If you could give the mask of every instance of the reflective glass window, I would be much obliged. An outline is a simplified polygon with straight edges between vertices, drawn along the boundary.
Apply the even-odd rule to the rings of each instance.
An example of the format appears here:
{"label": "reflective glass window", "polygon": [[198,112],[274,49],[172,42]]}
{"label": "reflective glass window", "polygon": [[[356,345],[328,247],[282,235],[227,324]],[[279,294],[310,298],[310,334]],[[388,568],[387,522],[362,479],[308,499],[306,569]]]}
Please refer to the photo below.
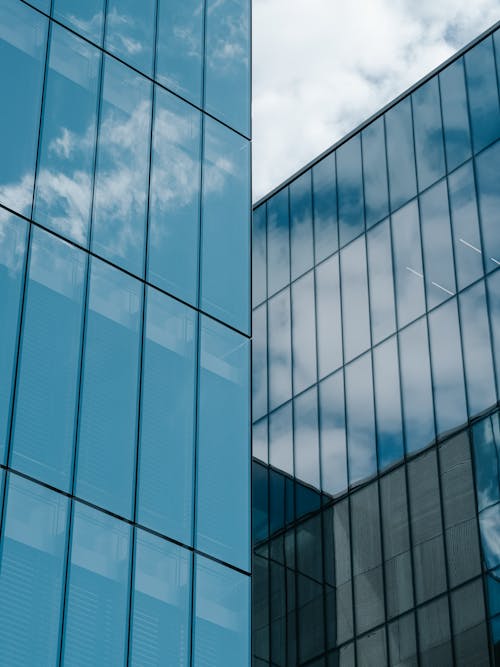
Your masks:
{"label": "reflective glass window", "polygon": [[152,158],[149,211],[148,261],[148,280],[155,285],[179,297],[193,305],[197,305],[198,283],[198,266],[201,157],[201,114],[165,91],[156,86],[155,93]]}
{"label": "reflective glass window", "polygon": [[480,512],[500,501],[500,476],[496,467],[496,462],[500,455],[500,426],[498,414],[491,417],[487,417],[473,426],[473,446],[475,465],[477,504]]}
{"label": "reflective glass window", "polygon": [[373,343],[377,343],[395,331],[396,327],[391,239],[389,220],[385,220],[367,233],[367,244],[369,279],[370,309],[371,318],[372,338]]}
{"label": "reflective glass window", "polygon": [[89,301],[86,326],[79,422],[76,494],[85,499],[125,517],[130,517],[133,504],[133,489],[137,434],[137,407],[140,339],[141,335],[142,285],[131,277],[93,258],[90,267]]}
{"label": "reflective glass window", "polygon": [[417,191],[413,133],[412,126],[411,104],[409,96],[401,101],[385,114],[387,145],[387,153],[389,177],[389,187],[391,211],[395,210],[415,196]]}
{"label": "reflective glass window", "polygon": [[339,275],[339,257],[338,253],[316,267],[316,323],[318,352],[318,373],[320,378],[325,376],[341,366],[343,357],[342,346],[341,311]]}
{"label": "reflective glass window", "polygon": [[269,415],[269,464],[292,475],[294,470],[293,447],[292,404],[288,403]]}
{"label": "reflective glass window", "polygon": [[34,219],[81,245],[88,245],[97,118],[97,102],[101,54],[98,50],[61,27],[54,25],[51,32],[49,64],[44,101],[44,108],[35,196]]}
{"label": "reflective glass window", "polygon": [[267,258],[268,280],[268,296],[272,295],[290,282],[290,259],[289,236],[289,219],[288,190],[285,188],[268,200],[267,205],[267,233],[268,253]]}
{"label": "reflective glass window", "polygon": [[244,332],[249,332],[250,300],[250,146],[249,142],[212,119],[206,118],[204,122],[204,144],[202,210],[201,308]]}
{"label": "reflective glass window", "polygon": [[252,294],[253,306],[258,305],[266,299],[267,291],[267,280],[266,265],[267,255],[266,232],[266,205],[265,203],[253,211],[252,228]]}
{"label": "reflective glass window", "polygon": [[352,589],[351,544],[351,539],[349,515],[349,498],[346,498],[335,505],[333,509],[333,522],[335,574],[336,593],[335,598],[337,610],[337,642],[342,643],[353,636],[353,612]]}
{"label": "reflective glass window", "polygon": [[368,228],[389,214],[387,168],[386,159],[384,119],[381,117],[364,129],[362,135],[363,170],[366,224]]}
{"label": "reflective glass window", "polygon": [[342,318],[344,349],[344,355],[346,363],[370,347],[370,330],[367,275],[366,266],[366,255],[365,238],[362,237],[342,250],[340,255],[342,310]]}
{"label": "reflective glass window", "polygon": [[407,452],[414,452],[427,446],[434,438],[434,419],[427,330],[425,319],[422,319],[400,332],[400,360],[404,423]]}
{"label": "reflective glass window", "polygon": [[91,665],[104,664],[115,665],[124,664],[126,656],[127,630],[130,575],[129,569],[130,555],[131,528],[128,524],[82,504],[75,503],[73,507],[73,524],[66,598],[65,626],[62,663],[66,665],[87,664]]}
{"label": "reflective glass window", "polygon": [[268,381],[267,354],[267,308],[265,303],[252,312],[253,323],[252,332],[253,332],[252,345],[253,356],[252,357],[252,415],[254,419],[258,419],[267,413],[268,399],[268,393],[267,389]]}
{"label": "reflective glass window", "polygon": [[158,81],[174,92],[200,106],[202,91],[202,76],[203,12],[203,3],[198,0],[159,0],[158,7],[158,29],[156,63],[156,76]]}
{"label": "reflective glass window", "polygon": [[338,205],[339,227],[339,239],[341,247],[362,233],[364,229],[364,208],[360,134],[357,134],[336,150],[337,164]]}
{"label": "reflective glass window", "polygon": [[187,667],[189,658],[191,573],[191,556],[190,552],[176,545],[141,530],[137,530],[134,563],[134,575],[133,604],[131,612],[131,633],[130,666],[141,667],[146,664],[167,664]]}
{"label": "reflective glass window", "polygon": [[392,227],[394,255],[394,267],[398,325],[401,328],[425,312],[425,303],[423,269],[420,242],[420,232],[417,202],[412,202],[392,216]]}
{"label": "reflective glass window", "polygon": [[64,577],[68,504],[68,498],[14,475],[9,474],[4,519],[0,576],[0,662],[5,665],[22,665],[28,667],[50,664],[57,664],[59,648],[60,618]]}
{"label": "reflective glass window", "polygon": [[249,542],[250,524],[250,450],[249,341],[233,331],[203,316],[201,322],[198,424],[197,517],[197,530],[196,547],[242,569],[249,570],[250,546]]}
{"label": "reflective glass window", "polygon": [[307,482],[317,488],[320,488],[319,438],[318,433],[318,402],[317,387],[315,386],[294,399],[294,435],[295,467],[294,474],[298,480]]}
{"label": "reflective glass window", "polygon": [[374,382],[374,390],[377,430],[378,465],[380,470],[403,458],[404,454],[403,433],[401,410],[398,353],[396,336],[373,348]]}
{"label": "reflective glass window", "polygon": [[418,664],[416,640],[415,621],[414,612],[398,619],[392,623],[388,625],[388,639],[390,660],[390,664],[399,667],[407,666],[408,667],[414,667]]}
{"label": "reflective glass window", "polygon": [[268,419],[267,417],[253,424],[252,431],[252,456],[261,460],[267,463],[269,459],[268,450]]}
{"label": "reflective glass window", "polygon": [[77,33],[99,45],[102,43],[104,20],[104,0],[53,0],[53,14],[54,18],[68,26]]}
{"label": "reflective glass window", "polygon": [[81,334],[86,257],[84,253],[38,228],[32,228],[30,262],[25,301],[25,310],[16,402],[12,456],[13,467],[58,488],[69,491],[71,486],[78,381],[80,368]]}
{"label": "reflective glass window", "polygon": [[105,57],[99,132],[92,227],[92,251],[121,266],[135,275],[144,276],[144,253],[149,174],[149,151],[152,84],[146,79],[112,58]]}
{"label": "reflective glass window", "polygon": [[290,196],[290,232],[291,254],[291,276],[292,280],[312,267],[314,262],[313,255],[312,203],[312,194],[311,171],[309,170],[289,185]]}
{"label": "reflective glass window", "polygon": [[477,152],[499,137],[500,133],[500,112],[492,37],[489,37],[479,43],[465,55],[465,65],[474,151]]}
{"label": "reflective glass window", "polygon": [[291,363],[291,333],[290,310],[290,291],[286,289],[268,301],[268,329],[269,333],[268,348],[269,396],[269,409],[271,410],[280,405],[290,398],[292,394],[291,383],[292,368]]}
{"label": "reflective glass window", "polygon": [[254,545],[269,538],[268,521],[269,523],[269,483],[268,468],[255,462],[252,462],[252,544]]}
{"label": "reflective glass window", "polygon": [[420,665],[423,667],[432,667],[435,665],[442,667],[453,667],[454,664],[451,644],[449,610],[448,604],[446,596],[421,607],[417,611],[419,644],[419,653]]}
{"label": "reflective glass window", "polygon": [[498,270],[487,279],[487,290],[489,302],[489,307],[490,323],[492,334],[493,354],[495,362],[497,385],[497,392],[500,385],[500,273]]}
{"label": "reflective glass window", "polygon": [[483,275],[483,266],[476,194],[472,162],[469,161],[450,175],[448,179],[450,206],[458,288],[462,289]]}
{"label": "reflective glass window", "polygon": [[418,88],[412,95],[412,101],[415,137],[415,147],[419,190],[422,191],[445,174],[445,161],[443,141],[443,131],[441,117],[440,99],[438,77],[433,77],[426,83]]}
{"label": "reflective glass window", "polygon": [[18,330],[25,263],[26,243],[28,227],[26,221],[16,218],[0,208],[0,319],[2,323],[0,330],[0,462],[4,464],[6,452],[16,358]]}
{"label": "reflective glass window", "polygon": [[479,198],[479,207],[482,231],[484,258],[486,271],[490,272],[500,265],[500,236],[498,232],[498,212],[500,205],[500,192],[498,186],[498,175],[500,168],[500,141],[479,155],[476,161],[477,186]]}
{"label": "reflective glass window", "polygon": [[483,549],[483,553],[485,565],[489,570],[500,565],[500,503],[483,510],[479,516],[479,523]]}
{"label": "reflective glass window", "polygon": [[372,377],[372,370],[371,355],[368,353],[345,367],[345,381],[347,424],[348,465],[350,485],[362,481],[376,472],[377,466],[376,445],[374,415]]}
{"label": "reflective glass window", "polygon": [[488,321],[486,296],[484,282],[482,281],[461,294],[459,298],[460,305],[462,340],[466,378],[466,386],[470,416],[474,415],[495,403],[496,397],[493,358],[492,359],[490,336]]}
{"label": "reflective glass window", "polygon": [[250,135],[250,19],[250,0],[227,0],[221,4],[218,0],[206,0],[205,55],[205,85],[204,98],[206,110],[246,136]]}
{"label": "reflective glass window", "polygon": [[140,445],[139,454],[138,509],[138,522],[186,544],[190,544],[192,539],[192,500],[195,418],[195,392],[197,337],[197,317],[196,312],[149,287],[147,292],[142,374]]}
{"label": "reflective glass window", "polygon": [[30,4],[34,5],[33,6],[38,8],[44,12],[48,14],[50,13],[50,0],[30,0]]}
{"label": "reflective glass window", "polygon": [[336,185],[336,174],[335,153],[331,153],[312,168],[314,213],[315,251],[316,262],[321,261],[337,250],[338,246],[337,190]]}
{"label": "reflective glass window", "polygon": [[446,155],[448,171],[452,170],[471,156],[471,141],[463,59],[463,57],[447,66],[439,75]]}
{"label": "reflective glass window", "polygon": [[193,667],[204,667],[211,664],[221,667],[247,666],[250,653],[250,577],[242,574],[201,556],[195,556],[195,591],[194,610]]}
{"label": "reflective glass window", "polygon": [[293,365],[293,386],[294,394],[301,392],[316,381],[316,347],[315,312],[314,271],[307,274],[292,284],[291,288],[292,310],[292,343]]}
{"label": "reflective glass window", "polygon": [[107,0],[106,28],[105,49],[115,54],[149,76],[152,72],[155,29],[155,22],[156,4],[155,0],[142,0],[139,4],[133,0]]}
{"label": "reflective glass window", "polygon": [[451,594],[451,606],[452,614],[456,665],[486,665],[490,663],[488,647],[488,639],[486,627],[486,619],[483,589],[481,579],[476,580]]}
{"label": "reflective glass window", "polygon": [[321,487],[323,491],[332,495],[342,492],[347,488],[347,466],[346,431],[344,401],[344,384],[343,369],[319,383],[319,404],[321,479]]}
{"label": "reflective glass window", "polygon": [[4,0],[0,7],[0,60],[3,64],[0,73],[0,88],[3,92],[2,101],[2,122],[0,128],[0,145],[2,149],[2,161],[0,165],[0,202],[25,215],[30,215],[32,202],[38,134],[47,34],[47,20],[29,7],[16,0]]}

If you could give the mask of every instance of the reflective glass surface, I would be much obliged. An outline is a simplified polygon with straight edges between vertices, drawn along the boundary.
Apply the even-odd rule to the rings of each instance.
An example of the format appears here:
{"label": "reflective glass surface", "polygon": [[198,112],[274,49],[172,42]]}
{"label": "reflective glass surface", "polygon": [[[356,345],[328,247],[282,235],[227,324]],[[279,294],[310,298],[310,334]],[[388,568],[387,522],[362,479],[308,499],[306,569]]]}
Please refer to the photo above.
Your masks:
{"label": "reflective glass surface", "polygon": [[342,328],[339,274],[339,256],[335,255],[319,265],[316,270],[316,322],[318,354],[318,372],[320,379],[341,366],[343,357],[342,342]]}
{"label": "reflective glass surface", "polygon": [[105,49],[115,54],[141,71],[149,75],[152,73],[154,45],[156,4],[155,0],[142,0],[139,4],[133,0],[107,0]]}
{"label": "reflective glass surface", "polygon": [[319,385],[320,430],[321,482],[321,487],[324,491],[333,495],[347,488],[347,466],[346,435],[344,400],[344,380],[342,370],[322,381]]}
{"label": "reflective glass surface", "polygon": [[385,114],[387,145],[387,153],[389,177],[389,189],[391,210],[395,210],[416,195],[416,174],[414,156],[414,147],[410,98],[405,98]]}
{"label": "reflective glass surface", "polygon": [[292,344],[293,366],[293,386],[294,394],[301,392],[316,381],[316,352],[314,272],[310,272],[292,284],[291,296],[292,302]]}
{"label": "reflective glass surface", "polygon": [[412,96],[417,170],[419,190],[423,190],[443,176],[445,172],[445,159],[443,141],[443,131],[441,117],[439,86],[438,78],[434,77],[415,91]]}
{"label": "reflective glass surface", "polygon": [[365,238],[360,238],[341,251],[340,256],[343,338],[344,346],[344,358],[346,363],[370,347],[370,330]]}
{"label": "reflective glass surface", "polygon": [[267,413],[268,407],[268,373],[267,320],[267,304],[263,304],[253,312],[252,334],[253,332],[252,347],[252,415],[253,419],[257,419]]}
{"label": "reflective glass surface", "polygon": [[307,172],[290,184],[289,188],[290,194],[290,232],[291,254],[291,280],[302,274],[313,266],[313,233],[311,179],[311,173]]}
{"label": "reflective glass surface", "polygon": [[312,168],[313,190],[314,218],[315,252],[316,262],[320,261],[338,249],[338,229],[337,206],[336,171],[335,153],[331,153]]}
{"label": "reflective glass surface", "polygon": [[360,135],[357,135],[344,144],[336,151],[337,163],[338,204],[339,220],[339,234],[340,246],[344,245],[359,235],[364,229],[364,209]]}
{"label": "reflective glass surface", "polygon": [[363,170],[366,223],[367,229],[388,215],[389,211],[387,170],[385,144],[385,130],[383,118],[379,118],[362,131]]}
{"label": "reflective glass surface", "polygon": [[269,419],[269,463],[273,466],[290,474],[293,474],[294,467],[293,452],[293,434],[292,411],[292,404],[288,403],[270,414]]}
{"label": "reflective glass surface", "polygon": [[497,214],[500,203],[500,195],[498,189],[498,174],[500,163],[500,142],[497,142],[478,156],[476,163],[477,185],[483,244],[484,260],[486,271],[490,272],[500,266],[500,236],[498,232],[498,218]]}
{"label": "reflective glass surface", "polygon": [[292,393],[291,329],[290,314],[290,296],[289,289],[283,291],[268,301],[268,326],[269,334],[268,341],[269,409],[271,410],[280,405],[291,397]]}
{"label": "reflective glass surface", "polygon": [[290,282],[289,215],[288,189],[283,189],[270,199],[267,205],[267,244],[268,292],[269,297]]}
{"label": "reflective glass surface", "polygon": [[500,272],[498,270],[487,279],[487,291],[489,302],[489,312],[492,337],[493,357],[494,355],[497,384],[497,399],[500,386]]}
{"label": "reflective glass surface", "polygon": [[448,171],[453,169],[471,156],[471,141],[463,59],[459,59],[448,66],[439,74],[439,81],[441,93],[441,103],[446,154]]}
{"label": "reflective glass surface", "polygon": [[252,305],[255,306],[265,300],[267,293],[267,279],[266,266],[267,254],[266,231],[267,225],[266,204],[253,211],[252,226]]}
{"label": "reflective glass surface", "polygon": [[375,344],[394,332],[396,327],[391,239],[391,233],[389,220],[385,220],[367,233],[367,244],[371,324],[372,334],[372,342]]}
{"label": "reflective glass surface", "polygon": [[104,24],[104,10],[105,0],[53,0],[53,8],[52,13],[55,18],[63,23],[79,34],[99,45],[102,43],[103,30]]}
{"label": "reflective glass surface", "polygon": [[320,484],[319,446],[318,427],[318,403],[317,388],[313,387],[294,399],[294,423],[295,475],[301,480],[318,488]]}
{"label": "reflective glass surface", "polygon": [[500,111],[493,45],[493,41],[491,37],[482,41],[469,51],[464,57],[467,83],[473,145],[475,153],[500,137]]}

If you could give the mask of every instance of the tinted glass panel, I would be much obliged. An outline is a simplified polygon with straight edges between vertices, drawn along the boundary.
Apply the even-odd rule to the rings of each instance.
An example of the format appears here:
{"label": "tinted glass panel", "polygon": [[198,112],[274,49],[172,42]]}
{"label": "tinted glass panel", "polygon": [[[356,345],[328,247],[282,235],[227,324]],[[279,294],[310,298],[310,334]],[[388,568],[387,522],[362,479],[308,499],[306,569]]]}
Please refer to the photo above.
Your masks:
{"label": "tinted glass panel", "polygon": [[293,451],[292,407],[290,402],[269,415],[269,461],[271,465],[292,475],[294,470]]}
{"label": "tinted glass panel", "polygon": [[326,493],[335,494],[340,492],[347,488],[347,462],[344,400],[344,385],[343,370],[319,383],[320,428],[321,448],[321,487]]}
{"label": "tinted glass panel", "polygon": [[266,232],[266,204],[263,204],[253,212],[252,227],[252,294],[253,306],[260,304],[266,298],[267,292],[267,284],[266,265],[267,255]]}
{"label": "tinted glass panel", "polygon": [[291,252],[291,276],[292,280],[312,267],[314,262],[313,255],[312,203],[311,185],[311,172],[309,170],[290,184],[290,230]]}
{"label": "tinted glass panel", "polygon": [[367,349],[370,345],[370,331],[366,258],[365,237],[359,239],[341,251],[340,258],[342,289],[342,320],[345,361],[349,361]]}
{"label": "tinted glass panel", "polygon": [[316,347],[315,312],[314,272],[310,272],[292,284],[292,342],[293,364],[293,386],[294,394],[301,392],[316,381]]}
{"label": "tinted glass panel", "polygon": [[391,210],[393,211],[415,196],[417,190],[416,185],[416,176],[414,156],[413,137],[410,98],[405,98],[385,114],[387,143],[387,152],[389,176],[389,186]]}
{"label": "tinted glass panel", "polygon": [[318,346],[318,372],[320,378],[325,376],[342,365],[342,340],[339,272],[339,258],[338,254],[318,266],[316,270],[316,322]]}
{"label": "tinted glass panel", "polygon": [[294,400],[294,424],[295,476],[300,480],[319,488],[320,484],[319,444],[318,431],[318,403],[317,388],[313,387]]}
{"label": "tinted glass panel", "polygon": [[392,254],[389,219],[378,225],[367,234],[367,245],[369,276],[370,310],[373,343],[378,343],[396,330]]}
{"label": "tinted glass panel", "polygon": [[362,135],[363,168],[366,224],[367,228],[388,215],[389,211],[387,170],[385,144],[384,119],[380,118],[363,130]]}
{"label": "tinted glass panel", "polygon": [[500,565],[500,504],[497,503],[482,511],[479,516],[479,521],[483,550],[483,554],[485,565],[489,570]]}
{"label": "tinted glass panel", "polygon": [[336,151],[337,157],[337,174],[340,247],[344,245],[364,231],[364,209],[360,135],[356,135],[343,145]]}
{"label": "tinted glass panel", "polygon": [[448,604],[446,597],[443,597],[418,609],[417,613],[419,637],[420,641],[420,664],[423,667],[432,667],[435,665],[440,665],[440,667],[452,667],[454,663],[452,653],[450,633],[450,625]]}
{"label": "tinted glass panel", "polygon": [[267,351],[267,307],[265,303],[252,312],[253,324],[252,331],[253,335],[252,342],[252,415],[253,419],[258,419],[267,413],[268,405],[268,393],[267,388],[268,382]]}
{"label": "tinted glass panel", "polygon": [[290,282],[289,218],[288,201],[288,190],[285,188],[270,199],[267,204],[268,222],[267,232],[268,248],[268,295],[272,295]]}
{"label": "tinted glass panel", "polygon": [[477,498],[477,504],[480,511],[500,501],[500,478],[497,469],[491,464],[498,459],[500,448],[500,426],[497,414],[496,416],[486,418],[474,425],[473,430],[473,437]]}
{"label": "tinted glass panel", "polygon": [[79,34],[100,45],[102,41],[102,37],[104,20],[104,0],[54,0],[53,5],[53,17],[67,25]]}
{"label": "tinted glass panel", "polygon": [[500,113],[492,38],[490,37],[479,43],[465,55],[465,64],[474,150],[477,152],[500,136]]}
{"label": "tinted glass panel", "polygon": [[492,333],[493,355],[494,355],[497,381],[497,392],[500,385],[500,272],[497,271],[487,279],[487,290],[489,302],[489,308],[490,322]]}
{"label": "tinted glass panel", "polygon": [[268,450],[268,420],[267,417],[252,425],[252,456],[257,458],[267,463],[269,459]]}
{"label": "tinted glass panel", "polygon": [[315,252],[316,262],[320,261],[335,251],[338,247],[337,191],[336,182],[335,153],[331,153],[312,168],[314,212]]}
{"label": "tinted glass panel", "polygon": [[388,626],[388,635],[389,651],[391,662],[390,664],[396,667],[416,667],[418,664],[415,630],[415,619],[413,613],[396,620]]}
{"label": "tinted glass panel", "polygon": [[471,153],[471,142],[468,113],[463,59],[459,59],[446,67],[439,75],[446,155],[448,171],[450,171],[470,157]]}
{"label": "tinted glass panel", "polygon": [[291,333],[289,288],[268,301],[268,323],[269,339],[268,343],[269,383],[269,409],[275,408],[290,398],[292,393],[291,388]]}
{"label": "tinted glass panel", "polygon": [[443,131],[441,119],[440,99],[438,77],[434,77],[425,84],[417,89],[412,95],[412,100],[414,123],[416,156],[419,190],[421,191],[443,176],[445,172],[445,162],[443,142]]}
{"label": "tinted glass panel", "polygon": [[105,49],[114,53],[138,69],[149,75],[152,71],[154,43],[156,4],[155,0],[142,0],[139,4],[133,0],[108,0],[107,5],[106,30]]}
{"label": "tinted glass panel", "polygon": [[500,265],[500,236],[498,232],[498,212],[500,205],[500,194],[498,186],[498,175],[500,168],[500,141],[482,153],[477,159],[477,185],[479,197],[479,206],[483,239],[484,259],[487,272],[492,271]]}

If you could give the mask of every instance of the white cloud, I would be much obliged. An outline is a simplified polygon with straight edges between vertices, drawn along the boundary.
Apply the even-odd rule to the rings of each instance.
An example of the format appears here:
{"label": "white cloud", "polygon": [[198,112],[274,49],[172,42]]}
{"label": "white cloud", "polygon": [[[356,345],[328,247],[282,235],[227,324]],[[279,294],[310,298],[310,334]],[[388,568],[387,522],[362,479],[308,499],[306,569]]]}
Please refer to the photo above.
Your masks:
{"label": "white cloud", "polygon": [[344,3],[322,0],[253,0],[253,112],[254,200],[265,194],[439,64],[499,19],[499,0],[475,0],[471,2],[447,0],[356,0]]}

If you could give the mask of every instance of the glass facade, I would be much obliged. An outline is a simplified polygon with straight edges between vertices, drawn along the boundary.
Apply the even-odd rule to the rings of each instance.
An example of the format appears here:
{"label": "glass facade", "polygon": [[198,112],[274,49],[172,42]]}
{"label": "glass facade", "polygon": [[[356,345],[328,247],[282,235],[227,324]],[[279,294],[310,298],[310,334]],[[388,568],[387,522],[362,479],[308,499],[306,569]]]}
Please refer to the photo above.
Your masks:
{"label": "glass facade", "polygon": [[223,1],[133,0],[0,0],[0,85],[3,95],[0,129],[0,565],[0,664],[5,665],[192,665],[220,667],[250,664],[250,138],[250,0]]}
{"label": "glass facade", "polygon": [[500,190],[500,31],[498,24],[453,59],[255,206],[253,222],[253,421],[253,666],[347,667],[353,665],[500,665],[500,498],[499,494],[500,282],[500,229],[498,217]]}

